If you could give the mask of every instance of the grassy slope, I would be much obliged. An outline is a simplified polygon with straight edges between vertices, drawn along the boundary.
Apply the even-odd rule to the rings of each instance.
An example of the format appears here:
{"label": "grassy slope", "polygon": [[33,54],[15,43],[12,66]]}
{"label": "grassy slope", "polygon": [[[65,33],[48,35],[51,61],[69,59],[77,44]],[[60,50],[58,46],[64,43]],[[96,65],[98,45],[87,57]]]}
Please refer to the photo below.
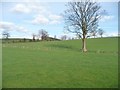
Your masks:
{"label": "grassy slope", "polygon": [[80,40],[64,41],[41,42],[33,43],[23,43],[3,44],[3,87],[5,88],[11,87],[15,87],[19,88],[20,87],[42,88],[47,87],[54,87],[52,88],[59,87],[69,87],[67,88],[76,87],[81,87],[79,88],[88,87],[92,87],[90,88],[99,87],[117,87],[118,83],[118,53],[117,55],[118,49],[118,45],[117,38],[107,38],[103,39],[88,39],[87,41],[87,45],[89,52],[87,53],[82,53],[80,52],[81,42]]}
{"label": "grassy slope", "polygon": [[2,87],[2,45],[0,40],[0,90]]}

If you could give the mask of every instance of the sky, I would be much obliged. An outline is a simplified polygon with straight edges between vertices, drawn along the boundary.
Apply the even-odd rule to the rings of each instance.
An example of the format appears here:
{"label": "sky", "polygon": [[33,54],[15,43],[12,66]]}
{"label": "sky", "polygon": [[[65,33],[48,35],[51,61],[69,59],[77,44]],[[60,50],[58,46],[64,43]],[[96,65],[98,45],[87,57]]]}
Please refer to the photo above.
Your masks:
{"label": "sky", "polygon": [[[68,2],[19,2],[21,1],[17,2],[13,1],[15,2],[0,2],[0,37],[2,37],[2,32],[7,29],[10,34],[11,38],[32,38],[32,33],[37,34],[39,30],[43,29],[47,31],[49,34],[49,36],[54,37],[55,34],[59,39],[62,35],[67,35],[70,37],[74,37],[74,34],[70,33],[66,33],[64,27],[65,26],[64,19],[62,15],[66,9],[66,8],[65,4]],[[105,32],[104,36],[117,36],[118,32],[118,3],[116,2],[99,2],[101,6],[101,10],[102,9],[107,11],[107,14],[102,16],[102,18],[99,22],[99,28],[102,28]]]}

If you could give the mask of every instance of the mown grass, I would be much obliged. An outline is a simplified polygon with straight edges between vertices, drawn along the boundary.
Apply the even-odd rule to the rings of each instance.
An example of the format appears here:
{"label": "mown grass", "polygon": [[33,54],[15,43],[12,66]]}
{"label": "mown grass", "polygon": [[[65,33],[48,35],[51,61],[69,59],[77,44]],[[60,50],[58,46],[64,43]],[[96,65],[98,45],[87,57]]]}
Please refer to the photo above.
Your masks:
{"label": "mown grass", "polygon": [[82,45],[80,40],[58,41],[39,42],[25,43],[19,43],[3,44],[3,88],[55,88],[114,88],[118,87],[118,38],[104,38],[102,39],[89,39],[87,40],[87,44],[88,52],[86,53],[79,52]]}

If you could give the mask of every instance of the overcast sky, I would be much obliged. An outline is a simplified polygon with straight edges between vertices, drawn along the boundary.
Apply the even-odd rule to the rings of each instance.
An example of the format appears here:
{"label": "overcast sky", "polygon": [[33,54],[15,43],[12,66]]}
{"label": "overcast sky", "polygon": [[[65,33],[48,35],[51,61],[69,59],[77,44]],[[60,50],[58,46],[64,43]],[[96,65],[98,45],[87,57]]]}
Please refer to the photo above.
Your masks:
{"label": "overcast sky", "polygon": [[[39,29],[45,29],[49,34],[51,36],[57,35],[57,37],[59,37],[64,34],[64,21],[62,15],[61,15],[64,11],[66,9],[65,4],[67,2],[36,2],[38,3],[32,2],[0,2],[0,33],[2,33],[3,30],[8,30],[12,38],[13,37],[31,38],[32,38],[32,33],[37,34]],[[99,23],[99,27],[103,29],[106,33],[105,32],[105,36],[114,36],[118,34],[118,3],[116,2],[104,2],[100,3],[101,7],[108,12],[108,14],[103,16]],[[69,36],[74,36],[70,33],[68,33]],[[0,35],[1,38],[1,34]]]}

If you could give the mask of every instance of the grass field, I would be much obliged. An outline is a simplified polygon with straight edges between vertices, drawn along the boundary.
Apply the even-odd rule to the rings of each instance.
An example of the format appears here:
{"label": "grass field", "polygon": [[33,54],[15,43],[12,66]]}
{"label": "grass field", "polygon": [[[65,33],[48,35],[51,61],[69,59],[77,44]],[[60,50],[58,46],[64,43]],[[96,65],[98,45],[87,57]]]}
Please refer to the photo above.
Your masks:
{"label": "grass field", "polygon": [[0,39],[0,89],[2,89],[2,44]]}
{"label": "grass field", "polygon": [[87,45],[88,51],[89,52],[85,53],[80,52],[81,45],[81,40],[58,41],[52,41],[24,43],[17,43],[3,44],[3,53],[2,51],[3,57],[3,88],[114,88],[118,87],[118,38],[103,38],[101,39],[88,39],[87,41]]}

